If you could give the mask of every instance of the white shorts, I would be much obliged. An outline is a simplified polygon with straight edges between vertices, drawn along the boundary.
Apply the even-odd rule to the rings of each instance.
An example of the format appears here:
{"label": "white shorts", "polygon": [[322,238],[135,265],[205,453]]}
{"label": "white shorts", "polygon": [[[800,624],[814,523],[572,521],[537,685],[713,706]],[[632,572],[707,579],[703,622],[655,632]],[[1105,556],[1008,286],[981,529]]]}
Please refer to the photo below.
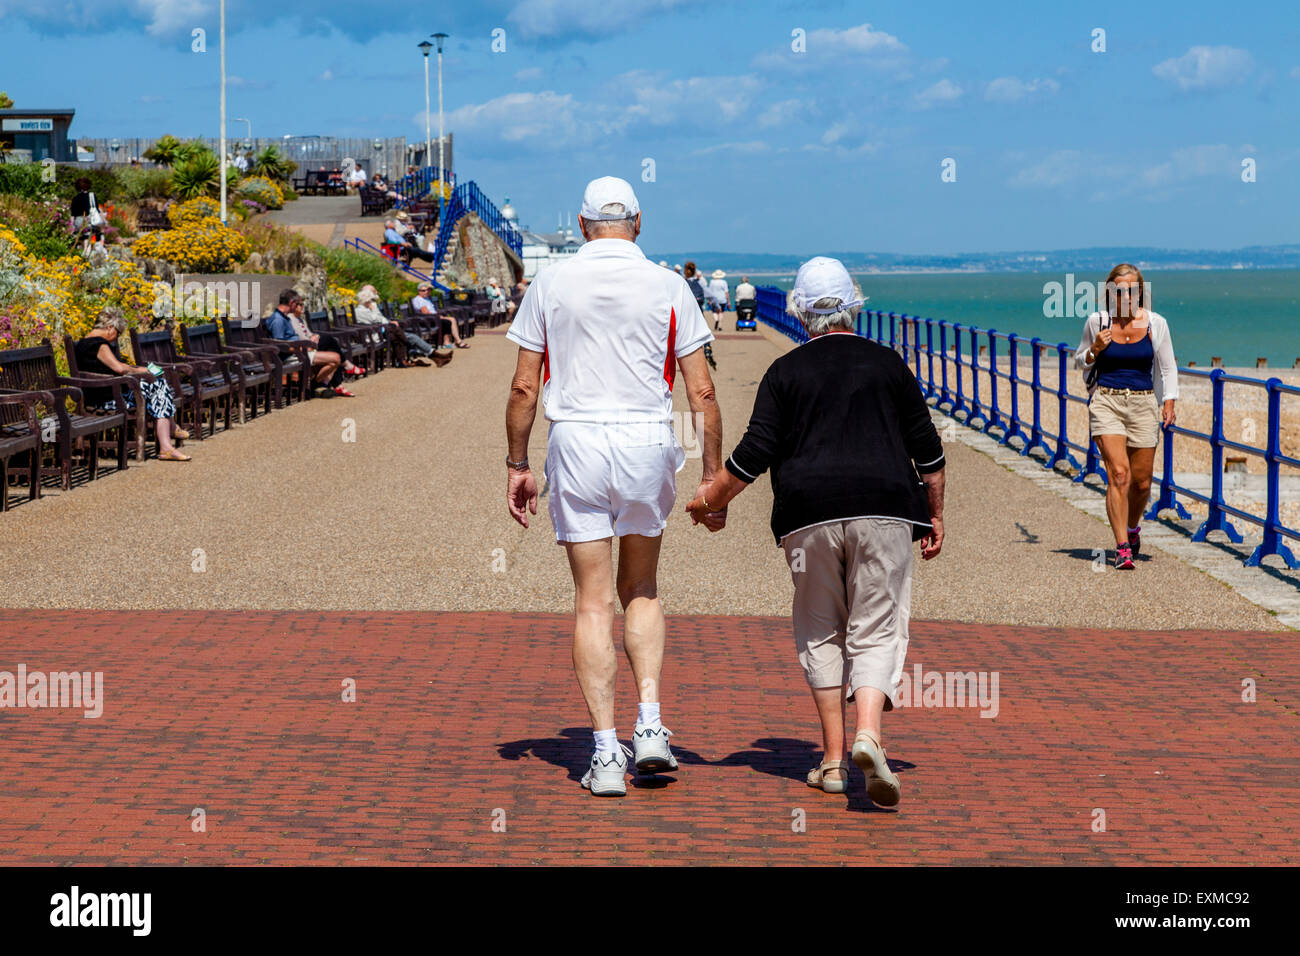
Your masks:
{"label": "white shorts", "polygon": [[577,422],[555,422],[550,425],[545,473],[548,484],[548,509],[558,542],[582,542],[629,534],[656,536],[662,533],[676,499],[675,475],[685,464],[685,454],[668,423],[604,424]]}

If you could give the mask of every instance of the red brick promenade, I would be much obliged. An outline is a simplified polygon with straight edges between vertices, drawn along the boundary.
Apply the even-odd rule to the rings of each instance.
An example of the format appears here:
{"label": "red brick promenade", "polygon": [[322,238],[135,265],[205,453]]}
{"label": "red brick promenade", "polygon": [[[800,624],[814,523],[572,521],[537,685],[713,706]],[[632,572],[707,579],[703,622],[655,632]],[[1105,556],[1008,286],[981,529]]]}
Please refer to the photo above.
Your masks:
{"label": "red brick promenade", "polygon": [[[855,770],[847,800],[805,787],[820,736],[782,618],[672,617],[664,701],[682,770],[615,801],[590,798],[576,783],[591,751],[587,718],[571,673],[567,617],[517,614],[0,611],[0,671],[103,671],[103,717],[85,720],[80,709],[0,709],[0,862],[7,863],[844,863],[1298,863],[1300,851],[1300,664],[1288,634],[1188,632],[1127,633],[915,622],[909,661],[937,671],[999,671],[999,711],[989,720],[975,708],[908,708],[886,716],[887,743],[903,782],[904,800],[896,812],[873,807]],[[635,708],[626,670],[619,736],[630,737]],[[1257,683],[1257,702],[1241,702],[1243,678]],[[194,808],[206,811],[206,833],[190,828]],[[341,701],[344,680],[356,680],[357,702]],[[1105,811],[1105,832],[1093,832],[1097,808]]]}

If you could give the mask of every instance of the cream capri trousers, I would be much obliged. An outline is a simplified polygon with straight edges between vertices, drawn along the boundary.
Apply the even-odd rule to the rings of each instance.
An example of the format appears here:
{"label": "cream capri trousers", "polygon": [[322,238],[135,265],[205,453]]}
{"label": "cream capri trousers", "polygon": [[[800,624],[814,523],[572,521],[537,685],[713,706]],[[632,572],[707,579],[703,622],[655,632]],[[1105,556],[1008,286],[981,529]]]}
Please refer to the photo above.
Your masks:
{"label": "cream capri trousers", "polygon": [[906,657],[914,559],[911,523],[893,519],[865,517],[816,525],[786,535],[781,541],[794,582],[793,629],[799,660],[811,688],[847,686],[847,699],[851,701],[859,687],[874,687],[886,695],[885,710],[893,710]]}

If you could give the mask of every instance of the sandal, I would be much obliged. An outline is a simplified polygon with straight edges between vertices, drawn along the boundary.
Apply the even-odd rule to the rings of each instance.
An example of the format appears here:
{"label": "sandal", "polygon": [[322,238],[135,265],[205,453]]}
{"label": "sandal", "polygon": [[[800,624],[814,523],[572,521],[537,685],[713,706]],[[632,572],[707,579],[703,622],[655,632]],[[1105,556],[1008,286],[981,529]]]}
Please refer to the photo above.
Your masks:
{"label": "sandal", "polygon": [[174,450],[171,454],[158,454],[158,461],[168,461],[187,462],[192,460],[191,456],[185,455]]}
{"label": "sandal", "polygon": [[469,344],[462,341],[455,344],[455,348],[460,349],[465,349],[470,348]]}
{"label": "sandal", "polygon": [[344,397],[355,397],[354,393],[353,393],[341,385],[334,387],[334,394]]}
{"label": "sandal", "polygon": [[173,440],[186,440],[191,437],[190,433],[186,430],[182,428],[175,428],[173,431]]}
{"label": "sandal", "polygon": [[[842,760],[837,761],[826,761],[808,772],[807,779],[808,786],[822,790],[827,793],[845,793],[847,788],[849,769],[849,762]],[[840,770],[844,775],[842,780],[836,780],[827,778],[826,774]]]}
{"label": "sandal", "polygon": [[364,370],[358,366],[354,366],[350,369],[345,369],[345,374],[351,376],[358,377],[363,376],[366,374]]}
{"label": "sandal", "polygon": [[889,767],[885,750],[877,739],[867,729],[857,732],[852,750],[853,761],[862,768],[867,777],[867,792],[869,797],[880,806],[895,806],[901,798],[901,790],[898,778]]}

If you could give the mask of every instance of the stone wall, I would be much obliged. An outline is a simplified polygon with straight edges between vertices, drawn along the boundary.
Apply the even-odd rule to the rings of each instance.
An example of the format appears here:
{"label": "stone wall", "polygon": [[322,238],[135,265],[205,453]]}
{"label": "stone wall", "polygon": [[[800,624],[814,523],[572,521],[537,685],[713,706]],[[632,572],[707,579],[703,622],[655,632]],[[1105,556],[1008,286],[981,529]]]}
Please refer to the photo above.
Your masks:
{"label": "stone wall", "polygon": [[459,234],[450,262],[445,265],[443,272],[446,279],[460,287],[481,287],[494,277],[507,288],[514,285],[522,275],[523,264],[488,226],[472,212],[461,219],[457,227]]}

